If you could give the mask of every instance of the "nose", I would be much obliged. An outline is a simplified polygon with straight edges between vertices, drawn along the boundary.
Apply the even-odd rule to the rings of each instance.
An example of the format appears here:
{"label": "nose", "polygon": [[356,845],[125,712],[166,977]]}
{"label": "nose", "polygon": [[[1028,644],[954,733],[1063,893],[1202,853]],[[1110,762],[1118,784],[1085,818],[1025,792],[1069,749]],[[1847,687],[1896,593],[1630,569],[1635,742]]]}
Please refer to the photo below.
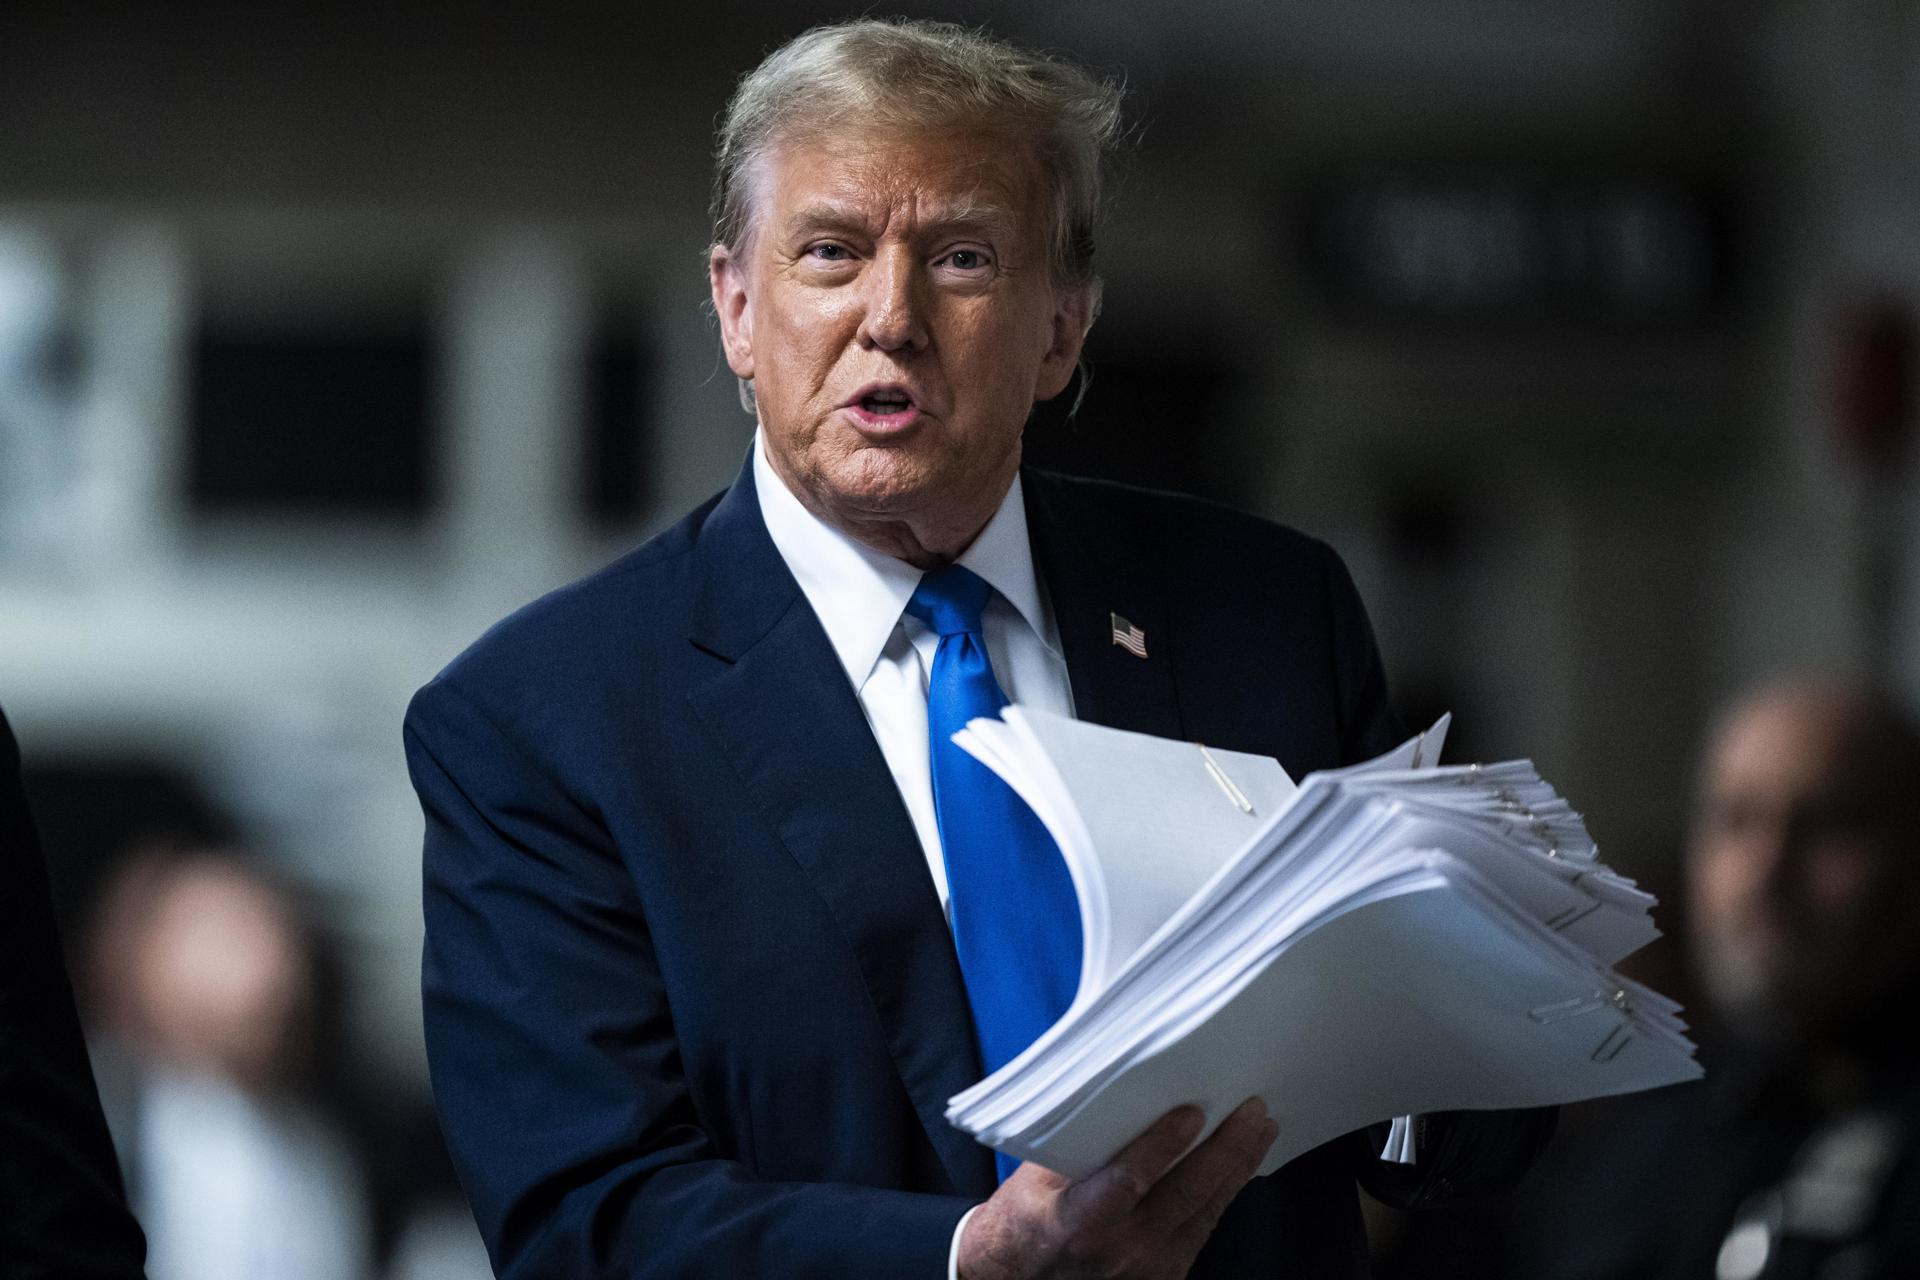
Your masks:
{"label": "nose", "polygon": [[1793,903],[1798,860],[1796,842],[1788,816],[1776,811],[1759,811],[1751,804],[1711,805],[1696,834],[1688,865],[1690,890],[1704,916],[1744,919],[1756,910],[1778,910]]}
{"label": "nose", "polygon": [[1783,815],[1780,819],[1754,832],[1743,848],[1746,864],[1744,869],[1746,890],[1751,900],[1770,902],[1774,907],[1792,909],[1798,907],[1803,894],[1806,835],[1801,823],[1792,815]]}
{"label": "nose", "polygon": [[922,276],[911,250],[901,245],[877,256],[867,271],[865,312],[858,336],[863,346],[884,351],[916,351],[926,348],[929,339]]}

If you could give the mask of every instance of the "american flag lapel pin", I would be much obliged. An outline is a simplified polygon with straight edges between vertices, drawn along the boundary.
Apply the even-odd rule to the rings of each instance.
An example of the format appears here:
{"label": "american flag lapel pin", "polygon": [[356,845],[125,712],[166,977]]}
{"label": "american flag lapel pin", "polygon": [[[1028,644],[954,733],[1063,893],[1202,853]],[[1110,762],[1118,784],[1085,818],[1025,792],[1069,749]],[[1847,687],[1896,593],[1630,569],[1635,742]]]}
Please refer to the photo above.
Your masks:
{"label": "american flag lapel pin", "polygon": [[1112,643],[1123,648],[1136,657],[1143,659],[1148,657],[1145,632],[1115,612],[1110,614]]}

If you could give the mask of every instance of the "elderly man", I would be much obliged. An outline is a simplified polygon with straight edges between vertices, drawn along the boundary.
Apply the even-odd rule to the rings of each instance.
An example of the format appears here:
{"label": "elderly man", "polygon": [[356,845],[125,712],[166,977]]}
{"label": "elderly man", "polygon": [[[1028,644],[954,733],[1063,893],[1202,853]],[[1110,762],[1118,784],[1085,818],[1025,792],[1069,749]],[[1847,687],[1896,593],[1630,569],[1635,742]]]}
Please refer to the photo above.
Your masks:
{"label": "elderly man", "polygon": [[1416,1168],[1381,1165],[1358,1134],[1246,1187],[1276,1127],[1252,1100],[1197,1146],[1199,1114],[1174,1110],[1099,1174],[1075,1184],[1037,1166],[1011,1168],[944,1123],[946,1098],[1018,1052],[1064,1008],[1078,974],[1078,917],[1063,865],[1028,810],[948,742],[949,730],[1012,699],[1127,728],[1271,753],[1297,774],[1370,756],[1396,738],[1373,640],[1347,574],[1327,548],[1297,534],[1189,500],[1021,471],[1021,432],[1034,404],[1067,386],[1100,296],[1091,263],[1101,157],[1120,131],[1117,91],[1075,69],[945,24],[861,22],[807,32],[744,78],[721,127],[711,286],[725,354],[760,430],[735,486],[635,553],[500,625],[418,695],[408,717],[409,758],[427,817],[425,998],[436,1099],[476,1214],[502,1276],[905,1277],[1355,1275],[1364,1267],[1355,1175],[1406,1201],[1510,1176],[1538,1144],[1539,1117],[1434,1120]]}

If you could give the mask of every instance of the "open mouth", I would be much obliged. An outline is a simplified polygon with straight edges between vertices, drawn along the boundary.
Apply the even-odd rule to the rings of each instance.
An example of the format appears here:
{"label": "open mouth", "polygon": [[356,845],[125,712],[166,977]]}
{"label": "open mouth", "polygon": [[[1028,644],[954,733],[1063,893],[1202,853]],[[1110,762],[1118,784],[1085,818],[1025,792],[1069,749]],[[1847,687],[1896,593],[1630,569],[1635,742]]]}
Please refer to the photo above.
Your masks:
{"label": "open mouth", "polygon": [[875,384],[864,387],[843,406],[867,427],[876,430],[892,431],[910,426],[919,417],[920,407],[914,395],[900,384]]}
{"label": "open mouth", "polygon": [[913,398],[905,392],[897,389],[880,389],[863,394],[857,402],[862,410],[876,416],[890,416],[906,412],[915,407]]}

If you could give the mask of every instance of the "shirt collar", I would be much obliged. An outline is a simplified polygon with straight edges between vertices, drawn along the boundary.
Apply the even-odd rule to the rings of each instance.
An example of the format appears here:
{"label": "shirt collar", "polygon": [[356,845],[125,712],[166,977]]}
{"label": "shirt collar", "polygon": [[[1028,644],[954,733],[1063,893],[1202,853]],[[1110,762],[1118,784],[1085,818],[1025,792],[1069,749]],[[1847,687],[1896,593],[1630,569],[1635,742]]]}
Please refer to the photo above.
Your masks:
{"label": "shirt collar", "polygon": [[[791,492],[767,459],[762,434],[756,431],[753,460],[756,495],[769,535],[808,599],[856,690],[865,683],[919,582],[923,572],[904,561],[877,552],[816,517]],[[997,510],[957,562],[986,580],[1014,609],[1050,651],[1060,655],[1059,639],[1033,564],[1021,479],[1017,474]]]}

